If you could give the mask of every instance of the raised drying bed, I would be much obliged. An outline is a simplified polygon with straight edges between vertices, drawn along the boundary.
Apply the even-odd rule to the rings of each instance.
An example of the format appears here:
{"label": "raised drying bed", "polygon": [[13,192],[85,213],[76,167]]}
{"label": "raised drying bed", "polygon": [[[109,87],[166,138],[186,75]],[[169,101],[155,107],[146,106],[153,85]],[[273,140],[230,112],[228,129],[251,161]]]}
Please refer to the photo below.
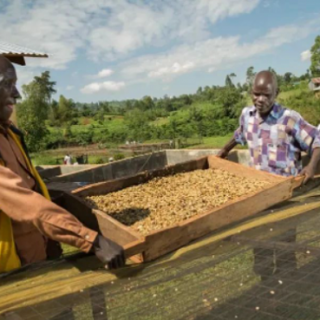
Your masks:
{"label": "raised drying bed", "polygon": [[[239,180],[248,181],[254,179],[259,187],[251,192],[225,202],[215,207],[211,206],[207,208],[188,219],[178,222],[171,226],[143,235],[132,228],[121,223],[105,212],[98,209],[92,210],[97,219],[101,233],[121,245],[125,248],[127,257],[133,257],[136,262],[150,261],[176,249],[196,239],[222,227],[251,216],[291,197],[293,189],[300,184],[301,179],[289,178],[282,177],[251,169],[235,163],[220,159],[214,156],[209,156],[200,159],[186,162],[160,169],[141,173],[137,175],[116,180],[98,183],[77,189],[72,193],[83,199],[94,196],[105,195],[130,187],[146,183],[155,178],[172,176],[176,174],[198,170],[212,169],[220,171],[227,171],[228,174],[233,175]],[[189,187],[186,182],[185,188]]]}

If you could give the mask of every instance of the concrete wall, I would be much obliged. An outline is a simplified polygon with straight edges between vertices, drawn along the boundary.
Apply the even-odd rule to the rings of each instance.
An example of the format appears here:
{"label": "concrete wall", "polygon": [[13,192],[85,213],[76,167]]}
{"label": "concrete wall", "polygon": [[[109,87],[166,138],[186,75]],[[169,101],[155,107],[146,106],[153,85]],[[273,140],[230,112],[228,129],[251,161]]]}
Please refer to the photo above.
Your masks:
{"label": "concrete wall", "polygon": [[[215,155],[220,151],[217,149],[190,150],[186,149],[182,149],[178,150],[166,150],[168,164],[171,165],[199,158],[205,156],[211,155]],[[244,165],[248,165],[249,163],[249,154],[248,150],[234,150],[229,154],[228,159],[229,160],[235,162],[240,163]]]}
{"label": "concrete wall", "polygon": [[91,169],[98,166],[96,165],[65,165],[61,166],[37,166],[36,168],[43,179],[50,179],[50,178],[66,174],[74,173],[80,171],[88,169]]}
{"label": "concrete wall", "polygon": [[[78,186],[83,185],[96,183],[128,176],[134,175],[140,172],[162,168],[168,165],[172,165],[190,160],[195,159],[209,155],[216,155],[219,150],[210,149],[204,150],[194,150],[182,149],[180,150],[168,150],[122,160],[107,164],[91,167],[85,166],[85,170],[50,177],[49,184],[56,188],[66,188],[73,189]],[[228,160],[248,166],[249,162],[249,154],[248,150],[234,150],[228,155]],[[73,170],[72,166],[64,166],[60,168]],[[308,157],[304,156],[303,161],[305,165],[308,161]],[[57,170],[57,168],[53,168],[50,170]],[[320,173],[320,164],[318,173]]]}
{"label": "concrete wall", "polygon": [[209,149],[207,150],[194,150],[182,149],[179,149],[175,150],[166,150],[167,161],[168,165],[172,165],[190,160],[196,159],[202,157],[209,155],[213,155],[217,154],[218,150]]}
{"label": "concrete wall", "polygon": [[86,182],[95,183],[115,179],[136,174],[143,171],[156,169],[165,167],[167,164],[167,160],[165,151],[161,151],[163,152],[159,152],[132,158],[122,160],[107,164],[97,166],[93,168],[86,169],[75,173],[65,174],[55,177],[51,177],[50,181],[57,182],[79,182],[88,183]]}
{"label": "concrete wall", "polygon": [[[91,167],[85,166],[85,169],[78,171],[64,174],[56,175],[57,172],[62,169],[66,169],[68,166],[49,169],[46,173],[42,173],[42,176],[46,175],[51,182],[60,183],[90,183],[95,183],[119,178],[136,174],[140,172],[162,168],[168,165],[172,165],[210,155],[217,155],[218,150],[209,149],[207,150],[192,150],[182,149],[180,150],[167,150],[122,160],[107,164]],[[238,150],[230,153],[229,160],[247,165],[249,161],[249,153],[245,150]],[[73,171],[73,166],[69,166],[70,171]]]}

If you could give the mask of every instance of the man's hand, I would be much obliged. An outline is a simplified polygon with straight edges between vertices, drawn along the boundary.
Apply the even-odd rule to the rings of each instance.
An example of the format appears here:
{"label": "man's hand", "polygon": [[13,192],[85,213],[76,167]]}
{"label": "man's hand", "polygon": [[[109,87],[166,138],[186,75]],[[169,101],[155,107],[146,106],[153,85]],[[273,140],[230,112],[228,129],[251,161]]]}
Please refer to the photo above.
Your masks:
{"label": "man's hand", "polygon": [[218,152],[217,157],[219,157],[223,159],[225,159],[228,155],[231,150],[237,145],[237,141],[236,143],[234,136],[222,149]]}
{"label": "man's hand", "polygon": [[216,156],[223,159],[227,158],[228,154],[229,154],[229,151],[225,150],[227,149],[222,148],[218,153]]}
{"label": "man's hand", "polygon": [[303,184],[305,184],[309,181],[314,178],[316,171],[316,166],[310,164],[303,168],[303,169],[300,174],[301,176],[305,176],[304,181],[303,179]]}
{"label": "man's hand", "polygon": [[100,235],[98,235],[93,245],[93,251],[99,260],[103,262],[106,265],[108,265],[108,269],[114,269],[122,267],[125,265],[125,259],[124,252],[123,248],[114,242]]}

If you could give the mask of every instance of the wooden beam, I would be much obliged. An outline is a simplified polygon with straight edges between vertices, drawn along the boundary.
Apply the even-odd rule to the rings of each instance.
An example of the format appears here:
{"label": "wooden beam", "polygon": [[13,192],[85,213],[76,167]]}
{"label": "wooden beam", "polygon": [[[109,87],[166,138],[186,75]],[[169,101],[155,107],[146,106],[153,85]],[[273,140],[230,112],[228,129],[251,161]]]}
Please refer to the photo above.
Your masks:
{"label": "wooden beam", "polygon": [[209,155],[208,158],[209,167],[214,169],[218,169],[225,170],[238,176],[246,178],[253,178],[257,180],[271,182],[273,183],[280,182],[287,178],[280,176],[262,171],[257,170],[253,168],[247,167],[243,165],[219,158],[217,156]]}
{"label": "wooden beam", "polygon": [[25,60],[23,56],[13,56],[5,55],[9,61],[10,60],[12,63],[24,66],[26,65]]}
{"label": "wooden beam", "polygon": [[240,221],[266,209],[291,197],[292,193],[292,180],[286,180],[281,183],[247,197],[242,197],[226,204],[216,209],[210,211],[202,215],[194,217],[176,226],[159,231],[146,236],[146,250],[144,254],[145,261],[153,260],[164,254],[175,250],[180,247],[185,245],[194,240],[220,228],[227,226],[232,223]]}

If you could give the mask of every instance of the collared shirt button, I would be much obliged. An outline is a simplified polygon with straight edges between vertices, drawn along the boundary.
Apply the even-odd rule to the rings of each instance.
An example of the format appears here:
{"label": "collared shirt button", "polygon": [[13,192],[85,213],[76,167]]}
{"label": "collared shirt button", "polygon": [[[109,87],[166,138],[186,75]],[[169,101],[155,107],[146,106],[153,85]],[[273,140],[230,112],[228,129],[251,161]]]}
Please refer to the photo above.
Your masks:
{"label": "collared shirt button", "polygon": [[85,235],[85,239],[88,240],[89,240],[90,236],[89,235]]}

